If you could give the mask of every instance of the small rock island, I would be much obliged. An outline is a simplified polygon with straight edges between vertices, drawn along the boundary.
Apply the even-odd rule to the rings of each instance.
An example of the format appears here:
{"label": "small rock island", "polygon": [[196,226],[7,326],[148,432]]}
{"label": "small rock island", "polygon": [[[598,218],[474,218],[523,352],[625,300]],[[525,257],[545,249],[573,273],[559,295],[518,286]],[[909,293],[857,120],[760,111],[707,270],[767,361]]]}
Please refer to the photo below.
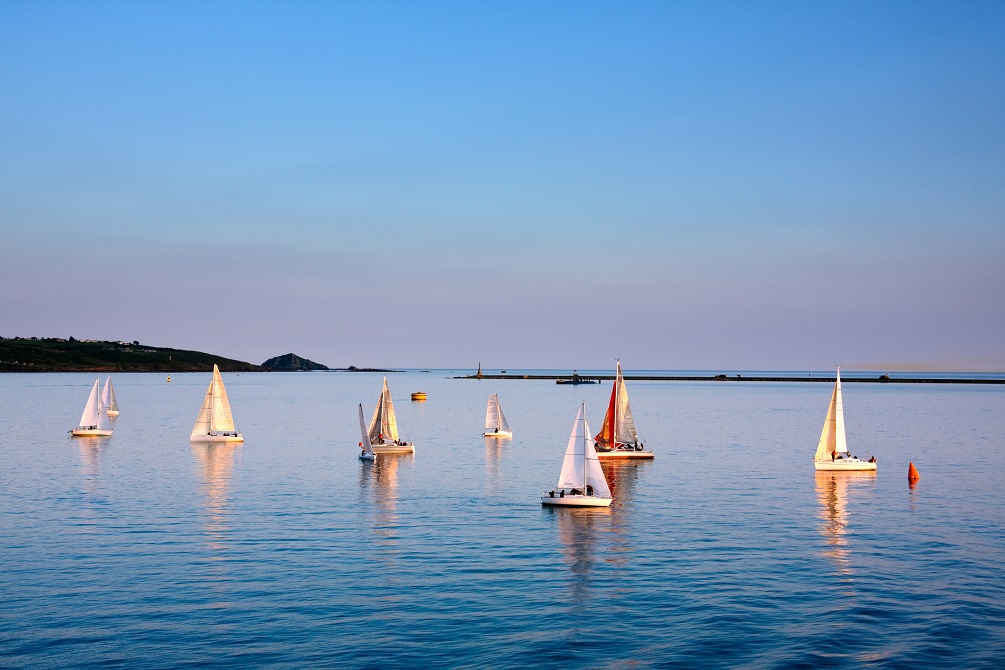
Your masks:
{"label": "small rock island", "polygon": [[330,369],[326,366],[299,356],[293,353],[283,355],[271,358],[262,363],[261,366],[267,370],[272,371],[313,371],[317,370],[326,371]]}

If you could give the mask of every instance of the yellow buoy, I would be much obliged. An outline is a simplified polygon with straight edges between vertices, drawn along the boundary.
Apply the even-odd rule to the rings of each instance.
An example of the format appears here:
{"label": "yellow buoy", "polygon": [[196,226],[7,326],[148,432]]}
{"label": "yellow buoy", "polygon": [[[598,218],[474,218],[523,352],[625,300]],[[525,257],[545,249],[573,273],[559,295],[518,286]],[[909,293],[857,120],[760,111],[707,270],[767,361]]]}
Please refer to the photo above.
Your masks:
{"label": "yellow buoy", "polygon": [[418,392],[413,392],[411,395],[411,400],[416,401],[425,401],[427,397],[425,392],[420,391]]}
{"label": "yellow buoy", "polygon": [[171,378],[170,375],[168,375],[166,380],[169,384],[171,382]]}

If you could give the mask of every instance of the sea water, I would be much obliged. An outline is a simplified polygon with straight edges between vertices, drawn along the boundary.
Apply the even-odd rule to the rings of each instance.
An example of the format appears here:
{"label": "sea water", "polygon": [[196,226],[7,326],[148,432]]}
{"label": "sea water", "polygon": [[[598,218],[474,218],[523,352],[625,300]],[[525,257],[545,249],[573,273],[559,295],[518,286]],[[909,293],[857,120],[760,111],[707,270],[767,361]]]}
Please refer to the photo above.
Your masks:
{"label": "sea water", "polygon": [[[616,500],[608,511],[542,508],[539,495],[554,487],[580,402],[597,432],[612,385],[568,386],[545,380],[470,380],[439,370],[388,374],[401,435],[415,442],[415,454],[358,461],[358,403],[369,420],[381,387],[381,375],[368,373],[223,374],[243,445],[190,444],[188,440],[211,375],[114,374],[120,408],[111,438],[70,438],[96,374],[3,374],[0,380],[0,667],[336,667],[340,668],[625,667],[998,667],[1005,655],[1005,509],[1001,463],[1005,386],[845,383],[843,387],[848,439],[853,454],[878,457],[878,474],[815,474],[811,461],[832,391],[827,383],[629,382],[629,393],[638,430],[656,459],[605,466]],[[515,435],[510,441],[481,438],[488,394],[496,392]],[[922,476],[912,490],[905,477],[911,460]],[[422,390],[429,400],[412,403],[409,393]]]}

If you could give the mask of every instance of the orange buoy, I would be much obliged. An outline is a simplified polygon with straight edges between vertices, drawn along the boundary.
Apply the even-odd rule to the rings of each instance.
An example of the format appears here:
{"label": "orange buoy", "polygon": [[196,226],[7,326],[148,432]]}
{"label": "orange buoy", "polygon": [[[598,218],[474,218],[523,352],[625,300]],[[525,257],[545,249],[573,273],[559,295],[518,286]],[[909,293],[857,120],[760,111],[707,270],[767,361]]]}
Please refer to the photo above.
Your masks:
{"label": "orange buoy", "polygon": [[908,481],[911,483],[917,482],[920,478],[920,476],[917,470],[913,464],[913,462],[909,462]]}

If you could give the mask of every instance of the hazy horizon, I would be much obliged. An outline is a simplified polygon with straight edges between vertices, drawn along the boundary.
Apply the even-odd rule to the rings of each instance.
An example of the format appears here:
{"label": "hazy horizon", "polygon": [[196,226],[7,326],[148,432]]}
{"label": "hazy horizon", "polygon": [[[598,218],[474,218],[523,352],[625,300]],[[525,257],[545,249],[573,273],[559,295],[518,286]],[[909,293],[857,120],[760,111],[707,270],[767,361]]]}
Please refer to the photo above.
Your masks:
{"label": "hazy horizon", "polygon": [[607,367],[618,357],[630,369],[832,369],[1005,371],[1005,4],[993,2],[425,3],[373,2],[11,2],[0,4],[0,241],[7,253],[0,271],[0,335],[133,341],[202,351],[254,363],[289,352],[336,367]]}

